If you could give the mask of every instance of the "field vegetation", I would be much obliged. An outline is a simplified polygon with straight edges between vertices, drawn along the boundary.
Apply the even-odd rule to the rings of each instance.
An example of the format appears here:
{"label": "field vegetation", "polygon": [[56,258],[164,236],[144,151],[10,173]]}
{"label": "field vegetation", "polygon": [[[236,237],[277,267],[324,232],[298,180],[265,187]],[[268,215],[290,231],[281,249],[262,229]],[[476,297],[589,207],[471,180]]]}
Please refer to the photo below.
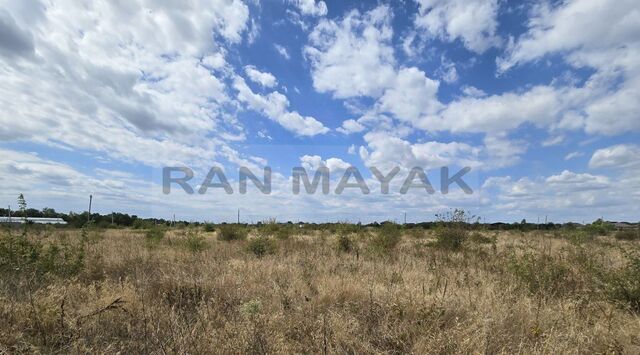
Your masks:
{"label": "field vegetation", "polygon": [[573,353],[640,353],[640,241],[632,232],[617,232],[601,228],[542,231],[489,231],[449,216],[432,229],[408,228],[388,222],[374,228],[340,223],[312,229],[273,221],[256,226],[207,224],[196,227],[149,226],[145,229],[103,229],[91,224],[80,229],[40,227],[5,229],[0,233],[0,353],[254,353],[431,353],[544,354]]}

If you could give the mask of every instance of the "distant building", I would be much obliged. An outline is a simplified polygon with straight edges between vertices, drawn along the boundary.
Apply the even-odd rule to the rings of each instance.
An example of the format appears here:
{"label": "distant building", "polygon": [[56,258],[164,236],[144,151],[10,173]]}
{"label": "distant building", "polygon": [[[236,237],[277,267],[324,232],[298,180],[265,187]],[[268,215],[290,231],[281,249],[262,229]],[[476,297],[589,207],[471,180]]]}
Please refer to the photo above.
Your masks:
{"label": "distant building", "polygon": [[[48,224],[65,225],[68,223],[61,218],[47,218],[31,217],[27,217],[26,220],[31,223],[38,224]],[[8,217],[0,217],[0,223],[8,223],[23,224],[25,219],[22,217]]]}

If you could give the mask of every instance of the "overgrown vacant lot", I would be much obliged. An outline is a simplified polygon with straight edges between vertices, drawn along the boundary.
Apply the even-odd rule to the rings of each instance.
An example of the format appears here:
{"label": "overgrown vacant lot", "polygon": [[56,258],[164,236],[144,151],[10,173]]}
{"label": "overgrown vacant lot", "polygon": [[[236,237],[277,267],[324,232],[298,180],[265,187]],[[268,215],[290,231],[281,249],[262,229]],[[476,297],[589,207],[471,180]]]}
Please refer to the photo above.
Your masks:
{"label": "overgrown vacant lot", "polygon": [[432,231],[402,229],[392,225],[367,231],[348,226],[331,230],[310,231],[274,226],[248,230],[236,226],[159,230],[37,230],[22,236],[20,231],[4,232],[0,238],[0,353],[473,353],[640,353],[640,242],[634,238],[618,239],[612,235],[591,237],[578,231],[536,233],[472,231],[450,227]]}

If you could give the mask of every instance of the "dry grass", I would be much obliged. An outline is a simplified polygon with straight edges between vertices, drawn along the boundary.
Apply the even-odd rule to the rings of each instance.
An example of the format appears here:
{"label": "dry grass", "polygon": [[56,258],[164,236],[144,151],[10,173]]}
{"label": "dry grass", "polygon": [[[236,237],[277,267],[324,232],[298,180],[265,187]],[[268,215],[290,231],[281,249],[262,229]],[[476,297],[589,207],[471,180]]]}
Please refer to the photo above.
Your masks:
{"label": "dry grass", "polygon": [[[376,252],[375,230],[349,235],[349,248],[341,250],[337,234],[309,232],[279,240],[272,237],[276,250],[257,256],[247,247],[256,236],[255,230],[246,240],[223,241],[214,232],[170,230],[151,244],[143,231],[110,230],[86,241],[83,268],[73,276],[35,275],[27,270],[4,270],[0,276],[0,353],[371,353],[550,353],[640,353],[640,317],[629,305],[612,298],[610,277],[629,266],[625,253],[638,249],[639,242],[602,237],[582,242],[549,234],[487,233],[467,239],[458,251],[434,246],[435,235],[413,231],[386,253]],[[69,240],[80,241],[80,231],[53,231],[28,236],[45,244],[56,243],[64,232]]]}

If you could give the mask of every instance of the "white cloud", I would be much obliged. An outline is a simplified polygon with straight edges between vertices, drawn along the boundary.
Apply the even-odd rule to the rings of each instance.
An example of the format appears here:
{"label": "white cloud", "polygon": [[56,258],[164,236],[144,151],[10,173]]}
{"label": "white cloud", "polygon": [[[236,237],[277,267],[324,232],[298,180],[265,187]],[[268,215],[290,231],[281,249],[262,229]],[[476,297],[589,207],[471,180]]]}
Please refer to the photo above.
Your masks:
{"label": "white cloud", "polygon": [[575,191],[596,190],[605,188],[610,186],[609,178],[602,176],[597,176],[585,173],[576,173],[566,170],[558,175],[551,176],[546,179],[546,183],[550,185],[564,185]]}
{"label": "white cloud", "polygon": [[497,61],[500,72],[504,72],[517,65],[541,59],[550,54],[561,53],[568,63],[576,67],[591,67],[598,71],[593,77],[598,78],[597,85],[589,88],[594,94],[579,109],[584,113],[579,115],[574,112],[558,125],[570,128],[583,127],[587,133],[594,134],[613,135],[632,130],[640,130],[640,121],[638,114],[640,110],[640,39],[640,3],[633,0],[617,1],[614,6],[607,0],[573,0],[562,2],[553,7],[546,2],[536,8],[529,22],[529,30],[516,41],[507,53]]}
{"label": "white cloud", "polygon": [[487,96],[487,93],[482,90],[472,86],[463,86],[462,90],[464,94],[465,95],[470,97],[479,98]]}
{"label": "white cloud", "polygon": [[577,152],[572,152],[566,155],[564,159],[566,161],[581,157],[582,155],[583,157],[584,153],[576,151]]}
{"label": "white cloud", "polygon": [[466,48],[477,53],[482,53],[489,48],[500,45],[500,40],[496,35],[499,4],[498,0],[416,0],[419,6],[419,12],[414,21],[416,27],[425,31],[428,36],[435,37],[451,42],[460,39]]}
{"label": "white cloud", "polygon": [[292,0],[293,3],[299,10],[303,15],[318,16],[325,16],[328,11],[325,1],[307,0]]}
{"label": "white cloud", "polygon": [[564,142],[565,140],[565,136],[561,135],[556,135],[558,136],[552,136],[543,141],[542,141],[541,145],[544,147],[556,146]]}
{"label": "white cloud", "polygon": [[385,132],[371,132],[364,135],[364,139],[367,144],[368,149],[361,149],[361,156],[364,162],[368,166],[375,166],[381,169],[390,169],[396,166],[406,169],[410,169],[417,166],[427,169],[438,168],[449,165],[479,167],[481,164],[478,159],[481,150],[464,143],[455,142],[445,143],[440,142],[412,143],[397,137],[392,136]]}
{"label": "white cloud", "polygon": [[325,160],[322,159],[321,156],[315,155],[305,155],[300,157],[300,161],[303,168],[307,170],[316,170],[321,167],[327,167],[331,173],[333,173],[346,170],[353,165],[346,162],[339,158],[332,157]]}
{"label": "white cloud", "polygon": [[632,144],[620,144],[601,149],[596,150],[590,159],[589,166],[591,168],[615,168],[622,169],[636,167],[640,166],[640,147]]}
{"label": "white cloud", "polygon": [[320,92],[332,92],[335,98],[355,98],[364,96],[379,98],[373,107],[364,111],[359,121],[347,120],[338,131],[346,134],[364,131],[364,122],[380,121],[385,112],[402,121],[414,124],[424,115],[435,113],[442,106],[437,99],[439,82],[430,78],[422,71],[414,67],[396,69],[391,40],[393,32],[390,22],[390,9],[385,6],[380,6],[363,14],[354,9],[338,22],[327,20],[322,20],[309,36],[310,44],[305,50],[312,63],[314,84],[315,89]]}
{"label": "white cloud", "polygon": [[276,50],[284,59],[289,60],[291,59],[290,55],[285,47],[277,44],[274,44],[274,47]]}
{"label": "white cloud", "polygon": [[424,129],[435,130],[447,130],[453,132],[500,132],[516,128],[526,121],[541,127],[545,127],[554,121],[562,107],[560,99],[561,95],[554,88],[545,86],[537,86],[523,93],[507,93],[500,95],[494,95],[482,98],[472,97],[463,97],[451,103],[436,115],[424,118],[416,125]]}
{"label": "white cloud", "polygon": [[86,3],[60,0],[49,3],[2,1],[2,24],[16,24],[33,43],[33,56],[23,56],[19,65],[14,65],[15,59],[0,54],[2,85],[0,89],[0,140],[26,139],[35,142],[102,153],[112,157],[156,166],[175,162],[205,164],[216,157],[218,147],[227,136],[239,135],[234,121],[226,119],[220,108],[230,102],[221,73],[213,74],[209,71],[225,68],[224,51],[218,48],[221,43],[231,44],[240,42],[247,27],[248,7],[239,1],[226,1],[152,4],[140,1],[117,2],[101,1]]}
{"label": "white cloud", "polygon": [[441,79],[447,83],[452,84],[458,81],[459,77],[455,64],[449,60],[443,55],[441,58],[441,65],[439,69],[438,67],[437,73]]}
{"label": "white cloud", "polygon": [[439,82],[428,78],[425,73],[415,68],[403,68],[398,73],[393,83],[390,88],[386,90],[378,102],[378,112],[390,112],[398,119],[414,123],[424,115],[436,112],[441,106],[437,98],[437,94]]}
{"label": "white cloud", "polygon": [[626,208],[621,210],[621,206],[629,206],[630,201],[637,201],[640,196],[635,192],[639,185],[637,181],[619,179],[614,181],[607,176],[584,173],[580,173],[564,170],[560,174],[535,179],[524,177],[516,180],[510,177],[493,177],[486,179],[482,189],[483,198],[491,197],[493,213],[503,219],[509,215],[520,218],[528,216],[535,217],[548,216],[550,221],[556,222],[569,220],[578,221],[591,221],[602,216],[609,219],[627,219],[636,220],[637,210]]}
{"label": "white cloud", "polygon": [[335,98],[345,98],[361,96],[371,96],[375,97],[381,95],[384,89],[390,86],[395,77],[393,50],[391,42],[393,31],[390,23],[391,11],[388,6],[380,6],[363,14],[356,10],[350,12],[338,22],[326,19],[321,20],[309,36],[309,45],[305,47],[305,53],[311,62],[313,70],[312,74],[314,87],[318,92],[331,92]]}
{"label": "white cloud", "polygon": [[515,164],[520,161],[520,157],[527,149],[527,144],[520,140],[514,140],[510,139],[503,134],[497,133],[499,134],[487,134],[484,139],[484,152],[486,161],[485,164],[485,168],[498,168],[510,166]]}
{"label": "white cloud", "polygon": [[295,111],[288,111],[289,101],[285,96],[278,92],[272,92],[267,95],[262,95],[254,93],[247,85],[243,78],[238,76],[234,78],[234,87],[238,92],[238,100],[249,105],[250,108],[277,122],[285,129],[299,136],[313,136],[326,133],[330,130],[324,126],[324,125],[313,117],[303,116]]}
{"label": "white cloud", "polygon": [[640,30],[640,6],[636,0],[617,0],[614,6],[608,0],[571,0],[562,2],[553,9],[546,1],[538,6],[529,22],[529,31],[517,41],[506,57],[499,61],[499,67],[504,71],[515,65],[538,59],[549,53],[577,50],[588,52],[593,51],[612,50],[624,43],[637,43],[639,39],[637,34]]}
{"label": "white cloud", "polygon": [[362,132],[365,128],[364,126],[355,120],[351,119],[347,120],[346,120],[341,124],[343,125],[336,130],[339,132],[345,134],[349,134]]}
{"label": "white cloud", "polygon": [[262,86],[267,88],[271,88],[277,85],[277,81],[274,75],[270,73],[266,72],[261,72],[254,66],[249,65],[244,68],[246,74],[250,80],[261,85]]}

